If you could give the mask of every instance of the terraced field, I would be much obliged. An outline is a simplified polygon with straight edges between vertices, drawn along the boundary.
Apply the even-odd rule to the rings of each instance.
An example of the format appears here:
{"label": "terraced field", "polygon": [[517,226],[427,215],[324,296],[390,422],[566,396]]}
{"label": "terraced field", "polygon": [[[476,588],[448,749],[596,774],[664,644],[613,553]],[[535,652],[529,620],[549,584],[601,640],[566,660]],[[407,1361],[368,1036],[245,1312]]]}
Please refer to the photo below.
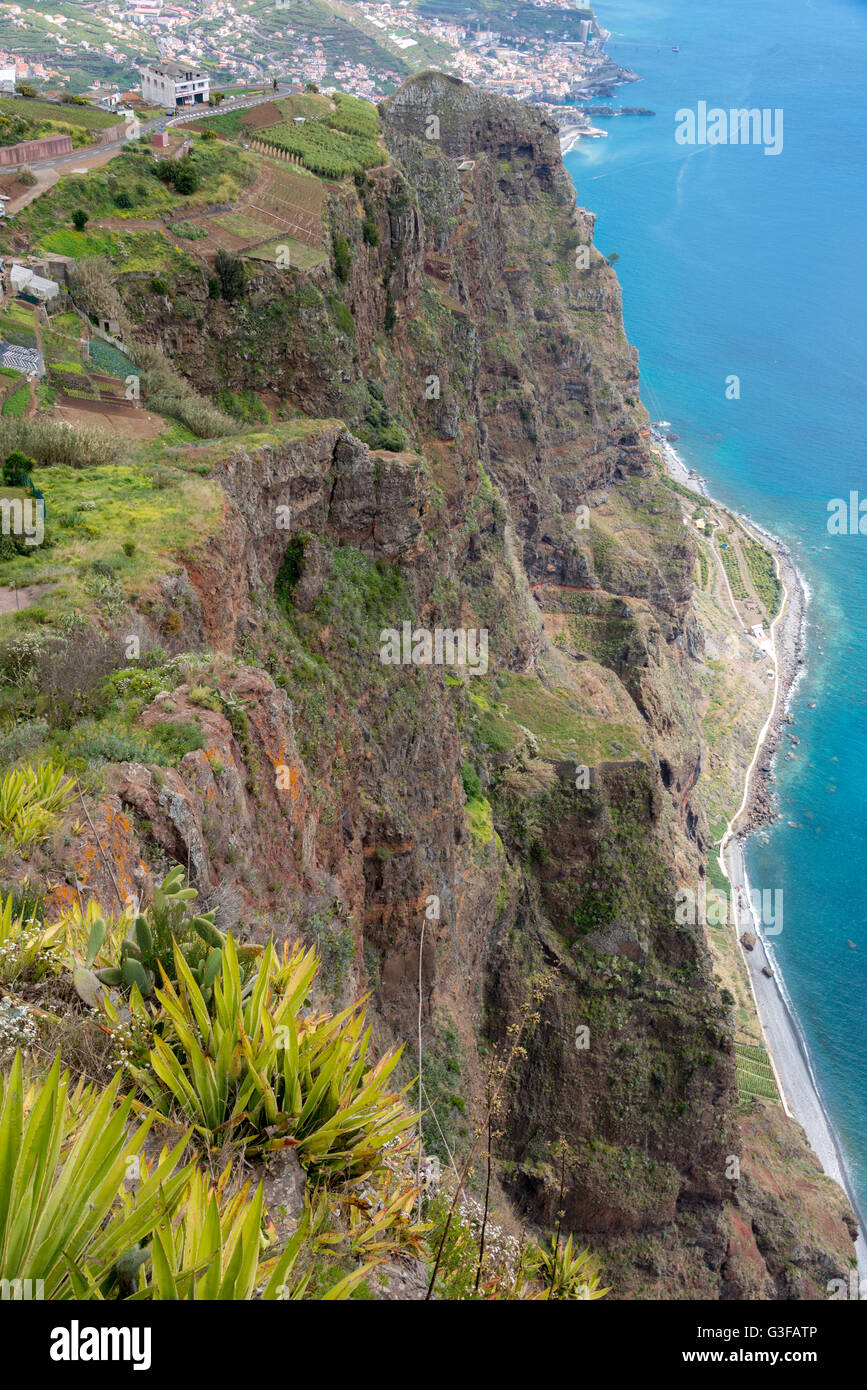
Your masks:
{"label": "terraced field", "polygon": [[304,167],[322,177],[339,179],[385,163],[388,157],[373,138],[346,132],[317,121],[302,125],[282,124],[264,128],[257,132],[256,141],[266,149],[272,148],[296,157]]}
{"label": "terraced field", "polygon": [[259,248],[264,250],[263,243],[268,243],[270,248],[264,256],[257,254],[257,258],[274,260],[277,245],[288,245],[290,249],[290,264],[302,270],[320,262],[323,256],[322,209],[325,189],[318,178],[265,157],[261,161],[259,176],[233,211],[214,214],[198,221],[208,233],[207,251],[214,252],[220,247],[239,254]]}
{"label": "terraced field", "polygon": [[737,1080],[739,1099],[744,1100],[756,1097],[779,1104],[780,1100],[775,1080],[766,1049],[762,1046],[735,1042]]}

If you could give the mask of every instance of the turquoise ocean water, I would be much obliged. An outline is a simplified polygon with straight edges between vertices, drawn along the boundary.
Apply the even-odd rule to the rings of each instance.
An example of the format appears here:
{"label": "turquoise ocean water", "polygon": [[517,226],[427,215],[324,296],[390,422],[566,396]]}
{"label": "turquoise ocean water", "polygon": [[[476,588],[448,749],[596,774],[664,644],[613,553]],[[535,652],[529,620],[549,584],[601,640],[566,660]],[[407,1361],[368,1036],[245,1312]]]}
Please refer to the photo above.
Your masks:
{"label": "turquoise ocean water", "polygon": [[[654,118],[593,119],[610,134],[565,157],[581,204],[597,212],[596,244],[604,254],[618,253],[627,333],[640,352],[643,398],[652,414],[672,421],[683,460],[707,478],[714,495],[777,533],[788,543],[811,589],[807,670],[792,703],[798,759],[780,758],[777,785],[784,821],[751,843],[746,861],[753,888],[783,889],[784,927],[772,945],[808,1045],[825,1104],[838,1133],[861,1210],[867,1211],[867,906],[862,875],[867,859],[867,536],[829,536],[827,502],[855,490],[867,499],[867,142],[867,0],[759,0],[750,7],[732,0],[697,5],[686,0],[598,0],[599,20],[610,31],[609,54],[645,80],[617,90],[613,105],[643,105],[658,112]],[[777,157],[750,146],[683,147],[675,142],[675,110],[710,106],[783,109],[784,144]],[[726,400],[726,377],[740,377],[740,400]]]}

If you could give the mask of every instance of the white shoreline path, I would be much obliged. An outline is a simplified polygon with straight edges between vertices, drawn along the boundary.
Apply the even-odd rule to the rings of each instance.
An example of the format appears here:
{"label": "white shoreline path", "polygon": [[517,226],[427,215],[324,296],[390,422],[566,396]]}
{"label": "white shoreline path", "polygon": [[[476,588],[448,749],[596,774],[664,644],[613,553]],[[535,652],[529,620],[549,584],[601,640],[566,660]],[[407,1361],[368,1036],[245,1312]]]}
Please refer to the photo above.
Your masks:
{"label": "white shoreline path", "polygon": [[[734,829],[749,803],[753,773],[780,709],[781,697],[785,694],[777,631],[791,600],[791,588],[786,584],[781,563],[782,545],[771,533],[755,528],[749,519],[737,514],[743,526],[771,546],[784,595],[780,610],[770,626],[774,681],[770,712],[756,740],[755,751],[745,774],[742,800],[721,838],[718,858],[721,871],[731,886],[731,919],[752,992],[759,1021],[785,1113],[800,1123],[825,1173],[843,1187],[858,1220],[859,1230],[855,1245],[860,1281],[867,1281],[867,1241],[864,1222],[833,1125],[823,1102],[810,1059],[809,1050],[770,947],[753,910],[745,865],[742,836]],[[677,481],[711,500],[703,481],[692,476],[677,453],[666,441],[659,442],[667,471]],[[757,941],[752,951],[747,951],[739,941],[743,931],[751,931]],[[794,581],[807,591],[792,563]],[[765,967],[772,972],[770,979],[762,973]]]}

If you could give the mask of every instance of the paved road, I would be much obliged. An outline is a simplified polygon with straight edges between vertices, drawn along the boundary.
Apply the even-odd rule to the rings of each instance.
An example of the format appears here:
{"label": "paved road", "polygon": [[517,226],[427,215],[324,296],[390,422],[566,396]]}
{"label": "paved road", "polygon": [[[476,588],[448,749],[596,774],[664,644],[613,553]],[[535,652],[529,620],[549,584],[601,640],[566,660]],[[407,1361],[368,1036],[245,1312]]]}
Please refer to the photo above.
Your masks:
{"label": "paved road", "polygon": [[[736,933],[739,937],[746,930],[756,937],[754,949],[741,951],[751,980],[755,1000],[773,1066],[790,1111],[805,1130],[810,1144],[826,1172],[846,1191],[860,1221],[861,1217],[845,1170],[836,1135],[818,1091],[805,1042],[775,974],[768,978],[762,973],[764,966],[773,971],[774,964],[752,914],[746,890],[742,845],[739,839],[731,839],[725,851],[726,870],[735,892]],[[855,1244],[861,1278],[867,1277],[867,1241],[863,1222]]]}

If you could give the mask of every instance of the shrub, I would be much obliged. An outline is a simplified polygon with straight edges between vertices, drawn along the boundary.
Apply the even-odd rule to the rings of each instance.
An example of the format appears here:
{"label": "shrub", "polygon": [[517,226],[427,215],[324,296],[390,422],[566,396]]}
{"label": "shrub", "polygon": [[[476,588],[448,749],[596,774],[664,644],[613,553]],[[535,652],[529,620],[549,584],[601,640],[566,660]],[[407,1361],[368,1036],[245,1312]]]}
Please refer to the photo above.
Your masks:
{"label": "shrub", "polygon": [[71,289],[76,305],[95,321],[100,318],[117,319],[121,326],[121,333],[125,337],[130,333],[131,326],[126,310],[115,286],[115,272],[110,262],[103,256],[81,258],[77,262],[71,276]]}
{"label": "shrub", "polygon": [[366,1060],[370,1037],[361,1005],[336,1014],[299,1018],[318,968],[316,952],[284,943],[282,963],[270,941],[251,980],[243,984],[236,945],[230,933],[224,946],[222,971],[213,984],[213,1016],[178,946],[174,947],[178,989],[168,982],[157,993],[166,1026],[149,1053],[152,1075],[139,1068],[130,1069],[151,1102],[165,1113],[180,1112],[208,1145],[222,1144],[227,1139],[244,1142],[247,1153],[280,1150],[289,1140],[302,1163],[324,1177],[349,1177],[382,1166],[382,1148],[414,1125],[414,1117],[386,1085],[400,1058],[396,1049],[372,1065]]}
{"label": "shrub", "polygon": [[291,539],[287,545],[283,560],[275,578],[274,591],[276,597],[286,608],[290,604],[293,591],[302,571],[305,552],[310,539],[309,535],[301,533]]}
{"label": "shrub", "polygon": [[163,721],[150,729],[149,736],[157,749],[170,764],[177,764],[187,753],[203,749],[205,742],[204,736],[198,725],[192,720]]}
{"label": "shrub", "polygon": [[130,195],[126,190],[122,190],[114,195],[114,202],[116,207],[120,209],[132,209],[134,205]]}
{"label": "shrub", "polygon": [[246,424],[267,423],[270,417],[266,406],[250,389],[241,392],[223,391],[217,396],[217,404],[229,414]]}
{"label": "shrub", "polygon": [[342,333],[348,337],[354,336],[355,330],[355,322],[352,314],[347,305],[336,296],[328,296],[328,307],[335,325]]}
{"label": "shrub", "polygon": [[[28,1280],[40,1290],[35,1296],[56,1300],[244,1300],[302,1298],[317,1264],[301,1273],[299,1256],[308,1263],[330,1213],[322,1199],[305,1211],[282,1253],[262,1255],[265,1195],[261,1184],[251,1198],[249,1181],[236,1191],[233,1171],[226,1167],[214,1183],[194,1162],[178,1168],[185,1141],[151,1161],[141,1155],[152,1121],[136,1122],[132,1097],[119,1097],[120,1074],[101,1093],[91,1085],[72,1088],[58,1056],[46,1077],[28,1087],[19,1052],[6,1079],[0,1074],[0,1146],[9,1201],[0,1202],[0,1278],[12,1291]],[[367,1263],[330,1285],[323,1298],[346,1299],[375,1265],[368,1248],[372,1239],[400,1231],[399,1213],[385,1210],[359,1228],[353,1246]],[[335,1272],[335,1256],[325,1256],[324,1278]],[[331,1245],[341,1237],[333,1232],[327,1237]]]}
{"label": "shrub", "polygon": [[2,480],[5,485],[12,487],[19,487],[24,485],[25,479],[36,467],[36,460],[19,450],[15,450],[4,459],[2,470]]}
{"label": "shrub", "polygon": [[333,250],[335,273],[338,279],[344,283],[348,281],[351,263],[351,256],[348,242],[344,235],[338,232],[333,238]]}
{"label": "shrub", "polygon": [[[44,743],[48,736],[49,728],[47,721],[36,718],[36,720],[24,720],[0,731],[0,765],[8,766]],[[7,654],[4,650],[3,657]]]}
{"label": "shrub", "polygon": [[151,171],[160,181],[172,185],[178,193],[187,196],[195,192],[199,187],[201,182],[200,175],[195,165],[189,157],[187,156],[179,160],[162,159],[155,162]]}
{"label": "shrub", "polygon": [[38,183],[38,179],[34,172],[29,168],[25,166],[20,169],[17,176],[19,183],[26,187],[33,187]]}
{"label": "shrub", "polygon": [[215,271],[219,281],[223,297],[230,301],[238,300],[244,293],[245,277],[243,261],[238,257],[220,248],[215,259]]}
{"label": "shrub", "polygon": [[175,189],[180,195],[189,196],[199,188],[201,180],[198,172],[192,163],[185,159],[183,159],[174,164],[174,177],[173,181]]}
{"label": "shrub", "polygon": [[[99,708],[102,702],[102,685],[117,663],[111,644],[98,631],[90,630],[69,639],[59,635],[47,637],[33,655],[30,682],[35,691],[37,704],[55,728],[68,728],[83,716]],[[101,579],[106,586],[111,597],[116,587],[114,576],[101,575]]]}
{"label": "shrub", "polygon": [[358,437],[372,449],[393,452],[403,452],[409,447],[409,441],[406,433],[400,425],[393,424],[373,426],[367,426],[357,431]]}
{"label": "shrub", "polygon": [[609,1289],[600,1288],[600,1275],[597,1262],[586,1248],[573,1255],[573,1237],[571,1234],[562,1246],[556,1237],[552,1237],[549,1246],[535,1246],[526,1257],[526,1270],[532,1276],[544,1282],[546,1290],[542,1298],[561,1300],[597,1300],[603,1298]]}
{"label": "shrub", "polygon": [[268,1280],[261,1296],[268,1301],[279,1297],[296,1248],[291,1245],[280,1259],[259,1260],[263,1215],[263,1188],[260,1184],[251,1200],[248,1181],[240,1191],[231,1192],[231,1168],[226,1168],[213,1188],[199,1168],[194,1166],[181,1204],[173,1220],[162,1220],[154,1236],[152,1258],[140,1273],[138,1297],[177,1301],[220,1300],[250,1301],[256,1289]]}
{"label": "shrub", "polygon": [[89,219],[87,214],[82,208],[76,208],[72,215],[72,220],[74,228],[79,232],[83,232]]}
{"label": "shrub", "polygon": [[3,417],[0,421],[0,454],[18,447],[35,457],[41,466],[65,465],[77,468],[118,462],[117,438],[102,430],[82,426],[72,430],[61,423],[36,417],[24,418]]}
{"label": "shrub", "polygon": [[468,800],[479,798],[484,794],[480,778],[474,766],[468,762],[463,762],[461,769],[461,774],[464,790]]}
{"label": "shrub", "polygon": [[134,350],[137,363],[142,371],[142,389],[145,400],[154,411],[178,419],[201,438],[214,438],[237,433],[239,426],[236,422],[198,394],[190,384],[176,372],[159,347],[139,343]]}
{"label": "shrub", "polygon": [[196,240],[205,239],[209,236],[207,230],[193,222],[187,221],[182,221],[170,224],[170,230],[176,235],[188,240]]}

